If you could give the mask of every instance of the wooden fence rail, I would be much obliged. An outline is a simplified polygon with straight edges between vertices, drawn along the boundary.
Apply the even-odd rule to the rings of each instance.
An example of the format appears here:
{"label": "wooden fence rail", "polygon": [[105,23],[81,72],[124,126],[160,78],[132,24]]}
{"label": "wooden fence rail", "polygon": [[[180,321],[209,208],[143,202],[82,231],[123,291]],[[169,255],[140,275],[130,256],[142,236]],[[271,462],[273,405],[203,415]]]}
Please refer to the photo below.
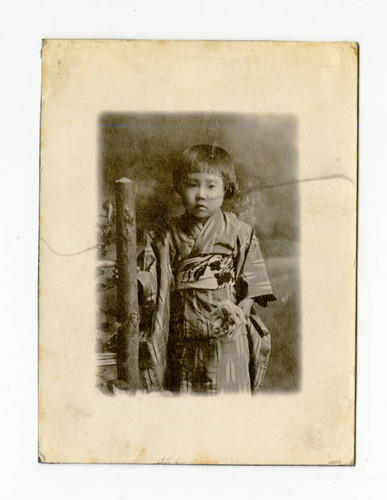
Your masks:
{"label": "wooden fence rail", "polygon": [[118,277],[117,292],[117,318],[121,326],[119,332],[117,358],[117,378],[127,383],[131,392],[140,388],[138,364],[139,340],[139,320],[137,286],[136,232],[135,203],[134,183],[125,177],[116,181],[116,244]]}

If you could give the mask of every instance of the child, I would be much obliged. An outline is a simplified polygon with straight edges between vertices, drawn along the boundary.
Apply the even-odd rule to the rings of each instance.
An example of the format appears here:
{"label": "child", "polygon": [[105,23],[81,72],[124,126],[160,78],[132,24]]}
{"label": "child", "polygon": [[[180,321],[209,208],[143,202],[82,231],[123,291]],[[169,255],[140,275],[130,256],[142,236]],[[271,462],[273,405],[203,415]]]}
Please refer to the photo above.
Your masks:
{"label": "child", "polygon": [[263,373],[257,369],[260,355],[268,357],[270,346],[263,350],[261,337],[269,339],[268,332],[252,308],[255,303],[265,307],[268,301],[275,300],[268,278],[258,242],[251,227],[239,220],[234,214],[220,211],[224,199],[231,198],[236,188],[236,181],[233,163],[229,154],[221,147],[199,144],[184,152],[182,162],[176,165],[173,175],[174,188],[181,197],[185,210],[183,215],[172,220],[167,227],[149,236],[144,253],[143,270],[138,273],[143,296],[153,307],[152,322],[143,334],[140,345],[140,371],[144,385],[149,390],[166,390],[175,392],[212,393],[258,390]]}

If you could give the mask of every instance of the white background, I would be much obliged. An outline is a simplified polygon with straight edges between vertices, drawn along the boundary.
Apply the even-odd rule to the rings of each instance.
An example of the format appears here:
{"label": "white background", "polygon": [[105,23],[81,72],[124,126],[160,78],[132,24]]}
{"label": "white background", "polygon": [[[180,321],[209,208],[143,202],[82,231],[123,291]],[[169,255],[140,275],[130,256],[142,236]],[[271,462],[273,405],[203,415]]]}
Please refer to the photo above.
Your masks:
{"label": "white background", "polygon": [[[382,1],[324,1],[278,0],[265,3],[258,1],[147,1],[95,0],[58,2],[45,0],[32,2],[0,0],[0,61],[1,103],[0,258],[1,350],[0,357],[1,437],[0,498],[107,498],[111,497],[174,498],[282,498],[344,499],[383,498],[387,492],[387,468],[384,457],[386,442],[385,428],[387,391],[385,387],[387,358],[386,350],[385,299],[386,258],[387,242],[385,216],[387,212],[386,180],[387,160],[385,135],[387,74],[386,3]],[[40,51],[42,38],[112,38],[358,41],[360,45],[360,146],[359,235],[358,399],[357,410],[357,463],[355,467],[266,467],[79,465],[47,465],[37,463],[37,291],[40,81]]]}

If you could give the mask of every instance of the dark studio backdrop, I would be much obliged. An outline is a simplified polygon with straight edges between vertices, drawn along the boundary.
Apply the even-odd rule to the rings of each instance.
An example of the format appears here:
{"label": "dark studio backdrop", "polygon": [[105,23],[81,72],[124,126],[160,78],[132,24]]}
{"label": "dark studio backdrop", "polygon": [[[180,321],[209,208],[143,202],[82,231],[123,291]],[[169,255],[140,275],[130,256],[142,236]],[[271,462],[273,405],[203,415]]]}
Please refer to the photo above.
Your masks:
{"label": "dark studio backdrop", "polygon": [[[300,374],[301,368],[298,253],[299,233],[299,222],[297,172],[297,119],[292,115],[252,115],[204,113],[196,114],[145,114],[105,113],[100,116],[99,127],[100,161],[100,213],[107,199],[114,204],[115,196],[114,186],[116,180],[125,176],[136,183],[136,213],[138,232],[138,246],[140,251],[144,233],[164,220],[167,215],[179,215],[182,211],[182,204],[172,185],[172,172],[174,164],[184,150],[198,143],[216,144],[227,150],[234,160],[239,189],[234,197],[223,205],[223,209],[232,211],[242,220],[253,226],[260,243],[273,289],[278,300],[259,310],[272,335],[272,351],[263,387],[263,391],[293,391],[300,388]],[[107,351],[114,331],[115,297],[114,281],[108,276],[99,293],[100,310],[98,348]],[[115,259],[113,244],[106,248],[104,259]]]}

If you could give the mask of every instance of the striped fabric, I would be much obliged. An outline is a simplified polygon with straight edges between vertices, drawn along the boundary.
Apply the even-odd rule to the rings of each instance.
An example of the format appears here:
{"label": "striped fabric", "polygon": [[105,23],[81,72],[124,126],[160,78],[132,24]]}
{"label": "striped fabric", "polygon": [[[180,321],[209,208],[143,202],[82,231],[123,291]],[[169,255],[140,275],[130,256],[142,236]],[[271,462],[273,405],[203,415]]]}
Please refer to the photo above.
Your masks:
{"label": "striped fabric", "polygon": [[[258,332],[250,320],[242,333],[230,342],[223,342],[210,337],[209,318],[222,301],[227,300],[237,305],[243,298],[252,297],[262,306],[274,298],[258,242],[250,226],[238,220],[234,214],[218,211],[202,224],[187,214],[172,221],[166,230],[157,235],[149,235],[144,255],[144,267],[141,272],[142,286],[154,300],[154,311],[151,322],[142,334],[140,349],[140,369],[144,386],[149,390],[167,390],[177,392],[212,393],[235,391],[254,391],[258,389],[269,357],[260,358],[260,348],[265,342],[259,341],[263,332]],[[146,273],[150,274],[146,283]]]}

